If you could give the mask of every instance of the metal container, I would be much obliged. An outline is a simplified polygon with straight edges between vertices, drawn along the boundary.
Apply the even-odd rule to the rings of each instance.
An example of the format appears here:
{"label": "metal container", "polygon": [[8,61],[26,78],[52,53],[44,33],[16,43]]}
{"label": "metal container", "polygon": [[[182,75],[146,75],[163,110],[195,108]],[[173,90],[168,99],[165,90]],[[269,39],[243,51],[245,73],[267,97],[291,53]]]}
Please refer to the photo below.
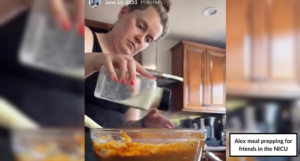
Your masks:
{"label": "metal container", "polygon": [[226,115],[223,115],[222,118],[222,125],[223,129],[226,129]]}
{"label": "metal container", "polygon": [[207,117],[206,119],[205,117],[208,126],[210,126],[210,135],[209,139],[214,140],[215,140],[215,129],[214,125],[215,121],[215,117]]}
{"label": "metal container", "polygon": [[200,129],[204,130],[205,128],[205,118],[200,118]]}
{"label": "metal container", "polygon": [[[107,160],[112,161],[116,160],[117,161],[142,161],[164,160],[181,161],[197,161],[201,158],[205,142],[205,135],[206,131],[197,129],[198,130],[172,129],[91,129],[91,138],[95,155],[99,161],[105,161]],[[126,133],[125,137],[121,133],[121,131]]]}

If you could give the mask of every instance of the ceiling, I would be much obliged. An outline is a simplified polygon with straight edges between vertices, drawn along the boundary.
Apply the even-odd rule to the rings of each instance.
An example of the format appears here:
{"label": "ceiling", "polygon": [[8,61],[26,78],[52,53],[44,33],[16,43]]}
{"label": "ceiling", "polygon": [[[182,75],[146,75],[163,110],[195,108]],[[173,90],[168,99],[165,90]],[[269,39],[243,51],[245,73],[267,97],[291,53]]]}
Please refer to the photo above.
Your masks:
{"label": "ceiling", "polygon": [[[169,14],[170,20],[170,31],[165,39],[170,39],[178,41],[183,40],[191,41],[205,44],[223,48],[226,48],[226,0],[171,0],[172,6]],[[97,8],[91,8],[87,3],[85,6],[85,18],[88,19],[112,24],[116,22],[118,13],[123,5],[104,5],[105,1],[101,0],[101,5]],[[217,14],[212,16],[206,16],[201,12],[208,7],[213,7],[217,8]],[[125,0],[122,1],[126,2]]]}

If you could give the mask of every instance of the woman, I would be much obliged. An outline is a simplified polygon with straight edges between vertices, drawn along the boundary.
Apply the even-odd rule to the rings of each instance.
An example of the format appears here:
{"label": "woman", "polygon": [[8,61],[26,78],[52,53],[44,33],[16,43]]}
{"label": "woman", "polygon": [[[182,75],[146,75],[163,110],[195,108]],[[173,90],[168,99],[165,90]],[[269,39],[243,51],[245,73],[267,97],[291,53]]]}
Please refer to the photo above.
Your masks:
{"label": "woman", "polygon": [[[135,80],[136,72],[151,79],[155,79],[155,77],[149,73],[139,64],[134,60],[132,56],[145,49],[153,42],[156,41],[165,36],[168,30],[168,14],[170,7],[170,0],[159,1],[158,3],[145,4],[143,0],[138,0],[136,4],[129,5],[122,8],[118,15],[118,19],[110,32],[106,33],[96,33],[92,31],[87,27],[85,29],[85,74],[86,78],[85,83],[85,111],[87,115],[103,127],[114,127],[127,126],[136,127],[159,128],[173,128],[174,126],[169,120],[158,114],[158,111],[155,109],[149,112],[142,120],[138,120],[138,110],[108,102],[109,101],[100,100],[94,97],[94,91],[99,71],[102,65],[106,66],[112,79],[120,82],[125,85],[134,87],[136,83]],[[117,76],[114,70],[114,66],[118,66],[120,70],[120,74]],[[127,70],[129,74],[129,80],[127,83],[125,78]]]}
{"label": "woman", "polygon": [[94,0],[91,4],[91,7],[94,8],[99,7],[99,5],[97,1],[98,0]]}

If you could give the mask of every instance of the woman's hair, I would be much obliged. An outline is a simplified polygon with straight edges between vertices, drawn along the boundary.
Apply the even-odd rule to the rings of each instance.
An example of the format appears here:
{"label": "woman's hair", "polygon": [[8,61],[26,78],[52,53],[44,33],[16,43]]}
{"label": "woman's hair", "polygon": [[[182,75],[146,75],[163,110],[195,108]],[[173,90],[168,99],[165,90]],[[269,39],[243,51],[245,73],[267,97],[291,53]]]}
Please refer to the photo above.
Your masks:
{"label": "woman's hair", "polygon": [[151,6],[155,8],[155,9],[158,13],[161,20],[161,23],[163,27],[163,30],[161,35],[159,39],[162,38],[168,33],[169,29],[169,20],[168,13],[170,10],[171,4],[170,0],[134,0],[136,3],[128,5],[128,11],[131,12],[135,11],[136,10],[145,10],[149,7]]}

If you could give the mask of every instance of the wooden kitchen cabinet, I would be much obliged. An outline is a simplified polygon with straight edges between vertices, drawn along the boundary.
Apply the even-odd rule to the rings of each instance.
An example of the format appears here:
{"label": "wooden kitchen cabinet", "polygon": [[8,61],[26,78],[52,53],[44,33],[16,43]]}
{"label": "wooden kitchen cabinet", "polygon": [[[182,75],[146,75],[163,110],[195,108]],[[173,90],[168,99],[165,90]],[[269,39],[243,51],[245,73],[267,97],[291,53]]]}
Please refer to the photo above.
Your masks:
{"label": "wooden kitchen cabinet", "polygon": [[300,61],[299,50],[299,28],[299,9],[298,0],[241,0],[238,4],[233,0],[227,0],[227,17],[226,38],[227,68],[227,87],[226,91],[229,95],[233,94],[273,97],[286,97],[290,98],[299,96],[300,92],[300,76],[299,72],[300,66],[298,62]]}
{"label": "wooden kitchen cabinet", "polygon": [[[297,40],[297,34],[299,30],[297,30],[297,22],[299,19],[299,15],[296,15],[296,0],[288,0],[284,1],[278,0],[272,0],[271,2],[263,1],[265,3],[258,3],[257,6],[265,9],[266,16],[266,24],[261,26],[261,28],[268,28],[262,31],[267,31],[256,35],[260,37],[267,37],[267,45],[263,46],[267,52],[261,53],[257,49],[255,55],[263,55],[267,60],[262,68],[264,72],[259,75],[258,80],[260,84],[263,91],[269,91],[273,93],[277,93],[288,94],[292,96],[294,94],[299,96],[300,92],[299,65],[300,57],[296,47],[300,44]],[[261,23],[254,20],[253,19],[253,24],[257,25]]]}
{"label": "wooden kitchen cabinet", "polygon": [[226,63],[225,51],[221,50],[207,49],[206,52],[206,62],[205,69],[207,70],[207,74],[203,77],[207,79],[206,83],[207,91],[205,95],[207,96],[208,110],[211,111],[224,111],[226,96],[226,83],[225,85],[226,79]]}
{"label": "wooden kitchen cabinet", "polygon": [[226,3],[226,51],[227,55],[226,60],[226,93],[231,94],[244,94],[245,92],[250,93],[257,91],[259,86],[253,82],[251,64],[253,62],[251,54],[251,42],[250,11],[250,5],[251,0],[241,0],[237,4],[235,0],[227,0]]}
{"label": "wooden kitchen cabinet", "polygon": [[226,47],[227,57],[226,72],[227,80],[234,81],[243,82],[247,82],[250,78],[250,71],[249,67],[250,61],[250,51],[249,53],[250,45],[250,39],[249,16],[249,0],[240,0],[239,3],[236,3],[236,0],[227,0],[226,3]]}
{"label": "wooden kitchen cabinet", "polygon": [[226,61],[225,50],[218,48],[186,41],[180,42],[171,49],[172,53],[172,74],[178,76],[183,77],[184,81],[183,84],[174,84],[172,89],[173,91],[173,107],[174,111],[208,112],[211,113],[226,113],[225,104],[226,99],[225,96],[225,73]]}

